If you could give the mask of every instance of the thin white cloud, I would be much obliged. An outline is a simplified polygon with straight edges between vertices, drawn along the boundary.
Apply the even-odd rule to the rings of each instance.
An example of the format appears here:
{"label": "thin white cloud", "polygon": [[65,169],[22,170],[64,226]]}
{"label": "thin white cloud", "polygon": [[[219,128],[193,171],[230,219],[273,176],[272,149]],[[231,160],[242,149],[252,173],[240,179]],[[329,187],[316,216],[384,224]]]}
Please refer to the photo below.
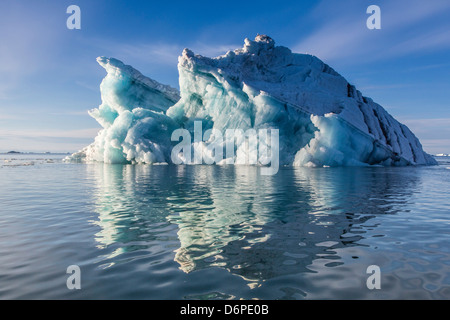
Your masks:
{"label": "thin white cloud", "polygon": [[94,86],[86,83],[82,81],[75,81],[75,84],[83,88],[85,88],[91,91],[95,92],[99,92],[99,85]]}
{"label": "thin white cloud", "polygon": [[[34,4],[32,5],[15,1],[13,2],[9,1],[0,4],[0,73],[2,76],[0,79],[0,99],[9,99],[11,91],[22,83],[22,79],[46,67],[48,63],[52,61],[54,50],[58,45],[63,29],[56,30],[53,26],[54,21],[46,20],[41,11],[37,10]],[[43,5],[42,11],[47,8]],[[41,4],[35,4],[39,7]]]}
{"label": "thin white cloud", "polygon": [[176,65],[178,57],[181,53],[183,49],[179,46],[174,44],[161,43],[141,44],[127,44],[125,43],[118,46],[113,44],[113,47],[119,48],[114,50],[118,56],[129,57],[133,59],[133,60],[144,61],[150,64],[157,64],[172,65],[172,66]]}
{"label": "thin white cloud", "polygon": [[82,110],[84,111],[67,111],[55,112],[51,112],[47,113],[50,115],[65,116],[77,116],[90,117],[87,110]]}
{"label": "thin white cloud", "polygon": [[56,152],[74,152],[81,149],[92,142],[100,129],[98,128],[87,128],[89,129],[67,130],[26,130],[22,131],[16,130],[0,130],[0,151],[4,152],[12,150],[30,152],[41,152],[45,151]]}
{"label": "thin white cloud", "polygon": [[0,120],[17,120],[21,118],[16,115],[6,114],[0,114]]}
{"label": "thin white cloud", "polygon": [[[213,57],[225,54],[229,51],[242,47],[242,45],[230,44],[213,44],[200,42],[186,43],[182,44],[176,43],[166,43],[162,42],[146,43],[130,43],[92,39],[92,45],[99,47],[105,52],[105,55],[110,54],[110,55],[119,59],[130,60],[142,62],[146,62],[148,64],[165,65],[167,66],[176,67],[178,58],[182,53],[184,48],[188,48],[196,54],[198,54],[209,57]],[[122,62],[127,63],[127,61]]]}
{"label": "thin white cloud", "polygon": [[[359,1],[348,1],[345,6],[336,8],[336,4],[331,6],[330,1],[323,0],[317,7],[311,18],[323,26],[314,31],[293,47],[294,51],[311,53],[326,61],[336,61],[352,63],[389,58],[408,54],[414,52],[433,49],[448,48],[450,41],[450,24],[445,14],[450,12],[450,2],[443,0],[428,1],[426,5],[421,1],[401,1],[389,2],[380,4],[382,26],[382,30],[368,30],[366,26],[366,19],[370,16],[365,13],[364,8]],[[435,25],[436,18],[445,25],[439,27]],[[412,36],[407,33],[411,28],[415,28]]]}
{"label": "thin white cloud", "polygon": [[244,45],[240,44],[215,44],[197,43],[190,47],[190,48],[194,53],[202,55],[208,57],[215,57],[226,54],[228,51],[232,51],[236,49],[240,48]]}
{"label": "thin white cloud", "polygon": [[66,130],[30,130],[0,130],[0,136],[4,139],[8,139],[12,137],[17,137],[34,139],[47,138],[71,138],[76,139],[95,138],[100,129],[101,128],[90,128],[86,129]]}
{"label": "thin white cloud", "polygon": [[396,89],[412,87],[416,86],[416,84],[396,83],[392,84],[388,84],[376,85],[372,85],[362,86],[357,89],[363,92],[364,91],[366,91],[373,90],[371,91],[378,90]]}
{"label": "thin white cloud", "polygon": [[443,153],[446,154],[450,154],[450,139],[422,139],[420,140],[424,150],[429,153],[432,154],[439,154]]}
{"label": "thin white cloud", "polygon": [[402,123],[406,125],[419,139],[423,146],[426,151],[433,154],[440,153],[450,153],[450,118],[439,118],[421,119],[417,119],[399,118],[398,120]]}
{"label": "thin white cloud", "polygon": [[387,24],[388,27],[406,28],[430,18],[434,18],[437,14],[442,14],[450,10],[450,2],[446,0],[435,0],[427,1],[425,6],[423,0],[404,0],[402,1],[390,1],[379,6],[383,9],[383,19]]}
{"label": "thin white cloud", "polygon": [[430,32],[421,34],[410,39],[408,39],[397,44],[388,51],[389,56],[399,56],[421,51],[439,49],[446,49],[450,48],[450,29],[446,28],[439,30],[434,30]]}
{"label": "thin white cloud", "polygon": [[439,69],[446,68],[450,67],[450,63],[442,63],[438,64],[430,64],[413,67],[409,68],[406,70],[403,71],[407,72],[414,72],[428,70],[435,69]]}
{"label": "thin white cloud", "polygon": [[[450,118],[441,118],[419,119],[411,119],[405,118],[404,120],[403,118],[403,123],[417,128],[417,131],[425,130],[429,128],[439,128],[445,130],[450,134]],[[450,135],[447,137],[450,138]]]}

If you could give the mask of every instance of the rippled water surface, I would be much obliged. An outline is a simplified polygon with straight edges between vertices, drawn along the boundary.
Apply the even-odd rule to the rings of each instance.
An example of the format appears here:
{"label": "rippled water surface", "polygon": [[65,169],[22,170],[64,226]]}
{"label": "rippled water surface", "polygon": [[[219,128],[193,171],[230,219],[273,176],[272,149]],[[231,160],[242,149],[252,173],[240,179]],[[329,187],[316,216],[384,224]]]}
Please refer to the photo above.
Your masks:
{"label": "rippled water surface", "polygon": [[[357,299],[450,299],[450,160],[441,157],[439,166],[394,168],[283,168],[274,176],[262,176],[258,167],[234,166],[171,166],[76,164],[63,163],[60,156],[0,155],[0,298],[5,299]],[[81,290],[69,290],[66,285],[68,265],[78,265],[81,270]],[[381,289],[369,290],[366,285],[369,265],[379,265],[381,272]]]}

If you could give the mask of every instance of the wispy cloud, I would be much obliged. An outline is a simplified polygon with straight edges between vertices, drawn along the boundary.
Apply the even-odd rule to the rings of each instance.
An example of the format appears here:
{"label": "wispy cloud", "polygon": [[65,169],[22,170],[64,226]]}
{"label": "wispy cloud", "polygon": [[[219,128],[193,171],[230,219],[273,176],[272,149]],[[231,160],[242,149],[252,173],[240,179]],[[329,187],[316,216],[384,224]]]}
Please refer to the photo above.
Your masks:
{"label": "wispy cloud", "polygon": [[[219,43],[208,43],[197,41],[182,43],[155,41],[157,42],[131,42],[119,41],[108,39],[92,39],[85,39],[89,46],[96,47],[98,52],[101,52],[101,55],[116,58],[127,64],[132,66],[147,76],[159,82],[170,85],[174,87],[178,87],[178,70],[177,72],[178,58],[182,53],[184,48],[188,48],[197,54],[209,57],[215,57],[226,53],[231,50],[242,47],[242,45]],[[77,85],[84,86],[81,82]]]}
{"label": "wispy cloud", "polygon": [[409,68],[406,70],[403,71],[406,72],[413,72],[429,70],[436,69],[441,69],[450,67],[450,63],[440,63],[436,64],[431,63],[431,64],[422,65]]}
{"label": "wispy cloud", "polygon": [[214,57],[226,54],[228,51],[232,51],[236,49],[240,48],[244,45],[242,44],[216,44],[198,43],[194,43],[190,49],[194,51],[194,53],[209,57]]}
{"label": "wispy cloud", "polygon": [[408,88],[412,87],[417,86],[416,84],[396,83],[392,84],[389,84],[373,85],[362,86],[358,88],[359,90],[363,91],[367,91],[372,90],[370,91],[378,90],[397,89],[404,88]]}
{"label": "wispy cloud", "polygon": [[143,62],[150,64],[164,65],[174,67],[176,67],[179,55],[180,56],[184,48],[188,48],[198,54],[209,57],[213,57],[225,54],[228,50],[233,50],[242,46],[241,44],[206,43],[197,41],[190,43],[166,43],[162,42],[142,43],[131,43],[121,42],[99,39],[92,39],[92,45],[99,47],[106,52],[104,54],[109,54],[119,58]]}
{"label": "wispy cloud", "polygon": [[0,9],[0,73],[2,76],[0,79],[0,99],[8,99],[10,91],[22,83],[23,78],[43,69],[51,61],[61,35],[62,27],[58,30],[53,26],[54,20],[45,20],[41,14],[45,10],[51,11],[46,4],[34,4],[8,1],[1,4]]}
{"label": "wispy cloud", "polygon": [[89,116],[88,111],[82,110],[84,111],[69,111],[55,112],[51,112],[47,113],[50,115],[65,116],[80,116],[84,117]]}
{"label": "wispy cloud", "polygon": [[399,118],[399,121],[403,123],[411,129],[414,133],[420,140],[425,150],[431,153],[446,153],[450,152],[450,118],[439,118],[421,119],[417,119]]}
{"label": "wispy cloud", "polygon": [[41,152],[45,151],[58,152],[73,152],[81,149],[92,142],[100,129],[98,128],[87,128],[89,129],[67,130],[37,130],[33,129],[21,131],[15,130],[0,130],[0,151],[4,152],[12,150],[21,151]]}
{"label": "wispy cloud", "polygon": [[16,120],[20,119],[20,117],[16,115],[6,114],[0,114],[0,120]]}
{"label": "wispy cloud", "polygon": [[401,42],[393,46],[388,52],[389,56],[400,56],[416,52],[438,49],[446,49],[450,48],[450,27],[447,27],[443,29],[434,30],[420,34],[414,37]]}
{"label": "wispy cloud", "polygon": [[[113,44],[112,43],[111,47],[117,48],[110,51],[114,51],[117,55],[130,58],[134,60],[143,61],[152,64],[152,63],[157,64],[169,65],[173,66],[176,65],[178,56],[183,52],[181,47],[175,44],[163,43],[141,43],[137,44],[123,43],[119,45]],[[111,45],[106,44],[107,47]]]}
{"label": "wispy cloud", "polygon": [[94,92],[98,92],[99,90],[99,85],[94,86],[89,84],[82,81],[75,81],[75,84],[83,88],[85,88],[89,90]]}
{"label": "wispy cloud", "polygon": [[[421,1],[399,1],[383,3],[380,5],[382,26],[382,30],[368,30],[366,26],[366,19],[370,16],[365,13],[365,8],[360,1],[349,1],[343,6],[337,9],[335,5],[330,5],[330,1],[324,0],[318,6],[312,16],[322,27],[312,32],[295,46],[294,50],[298,52],[306,52],[314,54],[327,61],[336,61],[356,63],[360,61],[365,61],[390,58],[405,55],[409,53],[433,49],[450,48],[450,24],[447,16],[450,11],[450,2],[443,0],[428,1],[426,5]],[[442,24],[438,27],[436,21]],[[413,27],[415,32],[409,32]]]}
{"label": "wispy cloud", "polygon": [[100,130],[99,128],[87,128],[89,129],[66,130],[19,130],[0,130],[0,136],[4,139],[9,139],[10,137],[33,138],[33,139],[54,138],[73,138],[77,139],[94,138]]}
{"label": "wispy cloud", "polygon": [[450,138],[450,118],[441,118],[419,119],[411,119],[406,118],[402,119],[402,121],[409,126],[415,127],[417,132],[422,132],[427,131],[428,128],[438,128],[442,130],[444,130],[449,134],[445,136],[449,138]]}
{"label": "wispy cloud", "polygon": [[429,153],[434,154],[444,153],[449,154],[450,152],[450,139],[423,139],[422,138],[421,143],[425,151]]}

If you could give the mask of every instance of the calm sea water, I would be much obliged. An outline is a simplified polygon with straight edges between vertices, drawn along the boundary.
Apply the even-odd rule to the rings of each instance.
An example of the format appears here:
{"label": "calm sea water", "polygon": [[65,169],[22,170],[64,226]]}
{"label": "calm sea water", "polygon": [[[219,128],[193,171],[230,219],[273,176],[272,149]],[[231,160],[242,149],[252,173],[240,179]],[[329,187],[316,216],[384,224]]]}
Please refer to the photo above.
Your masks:
{"label": "calm sea water", "polygon": [[[450,158],[439,158],[440,165],[431,167],[375,168],[283,168],[274,176],[260,176],[259,168],[242,166],[170,166],[75,164],[63,163],[61,155],[0,155],[0,299],[389,299],[450,299]],[[81,270],[81,290],[69,290],[66,285],[68,265],[78,265]],[[378,265],[381,271],[381,289],[368,289],[366,285],[369,265]]]}

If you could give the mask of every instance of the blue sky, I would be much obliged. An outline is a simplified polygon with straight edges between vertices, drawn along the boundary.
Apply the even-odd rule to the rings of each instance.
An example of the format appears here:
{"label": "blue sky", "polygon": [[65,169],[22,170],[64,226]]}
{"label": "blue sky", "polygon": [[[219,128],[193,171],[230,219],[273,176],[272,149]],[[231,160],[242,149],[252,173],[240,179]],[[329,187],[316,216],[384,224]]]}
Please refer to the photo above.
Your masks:
{"label": "blue sky", "polygon": [[[289,47],[295,52],[315,54],[330,65],[363,93],[378,102],[400,121],[408,125],[421,141],[426,151],[432,153],[450,153],[450,4],[447,0],[391,0],[253,1],[168,1],[60,0],[56,1],[2,0],[0,6],[0,153],[11,150],[28,151],[74,152],[92,142],[100,126],[88,116],[87,111],[101,104],[99,86],[105,72],[96,62],[97,55],[115,57],[133,66],[144,74],[162,83],[178,87],[177,58],[185,46],[202,55],[215,56],[242,46],[244,38],[254,38],[258,33],[270,35],[278,44]],[[67,7],[76,3],[81,9],[81,30],[66,29]],[[370,30],[366,27],[367,7],[374,4],[381,8],[381,30]]]}

